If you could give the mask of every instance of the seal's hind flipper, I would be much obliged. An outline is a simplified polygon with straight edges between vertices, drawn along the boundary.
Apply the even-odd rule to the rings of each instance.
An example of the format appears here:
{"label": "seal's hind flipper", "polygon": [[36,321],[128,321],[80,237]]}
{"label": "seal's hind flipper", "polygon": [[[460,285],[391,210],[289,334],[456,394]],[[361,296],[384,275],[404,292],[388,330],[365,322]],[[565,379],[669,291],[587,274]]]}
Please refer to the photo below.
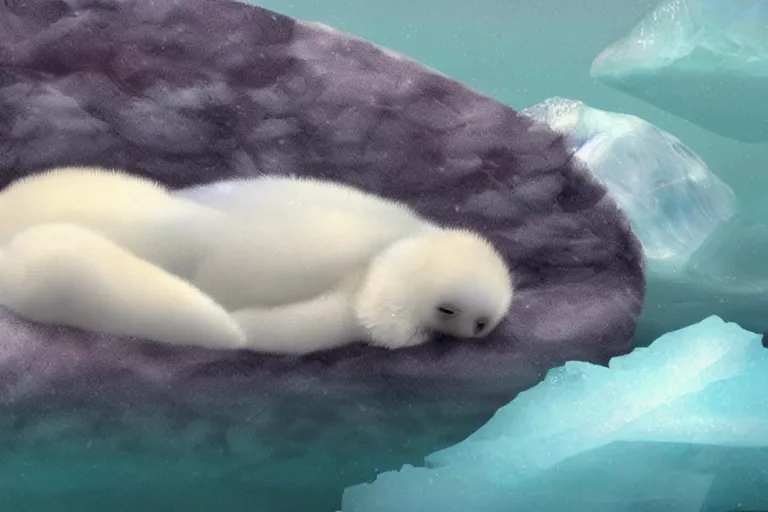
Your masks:
{"label": "seal's hind flipper", "polygon": [[20,315],[36,322],[71,326],[86,330],[130,336],[163,343],[200,346],[212,348],[240,348],[244,340],[242,332],[229,314],[212,299],[187,282],[138,257],[97,233],[78,225],[65,223],[39,224],[15,236],[0,254],[0,304]]}

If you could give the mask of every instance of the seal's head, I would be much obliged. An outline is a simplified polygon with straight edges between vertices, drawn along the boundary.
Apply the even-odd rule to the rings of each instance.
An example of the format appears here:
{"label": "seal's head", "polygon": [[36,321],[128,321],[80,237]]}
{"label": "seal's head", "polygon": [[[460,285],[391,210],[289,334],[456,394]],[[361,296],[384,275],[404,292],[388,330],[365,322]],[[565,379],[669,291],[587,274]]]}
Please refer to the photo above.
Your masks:
{"label": "seal's head", "polygon": [[437,229],[393,243],[372,261],[355,298],[355,313],[359,322],[368,334],[372,344],[392,348],[416,345],[427,341],[433,332],[460,338],[480,338],[489,334],[499,323],[507,312],[513,297],[513,288],[509,270],[503,259],[487,240],[472,231],[453,229]]}

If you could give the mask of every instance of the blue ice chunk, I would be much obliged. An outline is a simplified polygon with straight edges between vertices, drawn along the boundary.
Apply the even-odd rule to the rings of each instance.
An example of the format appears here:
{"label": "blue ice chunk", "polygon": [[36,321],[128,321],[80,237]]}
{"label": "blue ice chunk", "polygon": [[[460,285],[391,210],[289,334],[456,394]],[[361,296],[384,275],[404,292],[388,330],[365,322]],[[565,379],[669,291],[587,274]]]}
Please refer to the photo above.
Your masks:
{"label": "blue ice chunk", "polygon": [[741,141],[756,142],[768,140],[768,102],[764,101],[768,80],[768,0],[665,0],[655,8],[627,35],[604,49],[592,64],[591,75],[604,83],[689,120],[716,133]]}
{"label": "blue ice chunk", "polygon": [[676,442],[685,441],[691,443],[730,445],[745,447],[768,447],[768,394],[768,350],[756,343],[751,343],[742,354],[729,360],[732,365],[741,365],[740,371],[732,377],[715,381],[708,385],[704,394],[688,394],[667,403],[627,426],[623,434],[623,439],[638,439],[665,442]]}
{"label": "blue ice chunk", "polygon": [[720,223],[731,218],[735,211],[735,197],[731,189],[716,176],[696,154],[675,137],[638,117],[595,109],[577,100],[554,97],[522,110],[523,114],[533,118],[566,135],[573,151],[605,185],[629,218],[651,264],[660,263],[677,268],[684,264]]}
{"label": "blue ice chunk", "polygon": [[401,470],[382,474],[372,483],[347,488],[343,500],[343,512],[422,512],[583,511],[724,511],[744,503],[756,508],[768,504],[768,364],[768,350],[762,346],[761,336],[713,316],[686,328],[662,336],[650,346],[612,360],[609,368],[573,361],[550,371],[543,382],[518,396],[465,441],[426,457],[426,468],[406,466]]}

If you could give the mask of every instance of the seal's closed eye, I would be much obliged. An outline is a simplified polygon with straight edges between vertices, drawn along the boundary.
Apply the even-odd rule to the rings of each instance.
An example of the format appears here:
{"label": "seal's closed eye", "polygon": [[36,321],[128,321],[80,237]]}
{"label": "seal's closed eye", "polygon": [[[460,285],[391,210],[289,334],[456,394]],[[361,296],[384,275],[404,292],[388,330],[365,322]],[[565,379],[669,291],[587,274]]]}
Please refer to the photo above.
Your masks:
{"label": "seal's closed eye", "polygon": [[439,306],[437,309],[439,312],[445,315],[450,316],[454,315],[457,311],[455,309],[447,306]]}

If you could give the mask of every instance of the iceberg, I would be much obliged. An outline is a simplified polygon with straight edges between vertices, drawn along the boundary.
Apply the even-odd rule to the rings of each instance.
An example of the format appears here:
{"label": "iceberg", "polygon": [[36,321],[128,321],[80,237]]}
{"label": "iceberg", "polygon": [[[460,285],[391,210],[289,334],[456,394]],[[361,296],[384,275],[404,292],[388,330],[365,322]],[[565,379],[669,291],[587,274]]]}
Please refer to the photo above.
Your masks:
{"label": "iceberg", "polygon": [[758,332],[768,331],[768,267],[763,263],[768,257],[768,223],[747,216],[739,207],[734,193],[696,154],[675,137],[638,117],[600,110],[573,99],[553,97],[522,110],[523,114],[565,135],[570,150],[606,187],[630,220],[633,230],[642,243],[648,267],[648,285],[644,310],[635,336],[640,344],[646,344],[662,334],[699,321],[706,316],[714,314],[738,323],[743,327]]}
{"label": "iceberg", "polygon": [[544,100],[520,112],[565,135],[573,152],[607,188],[630,219],[635,233],[641,241],[650,267],[662,265],[677,267],[683,266],[707,238],[721,223],[731,218],[735,211],[735,196],[731,189],[714,174],[696,154],[675,137],[638,117],[595,109],[577,100],[555,97]]}
{"label": "iceberg", "polygon": [[768,0],[666,0],[653,9],[628,35],[605,48],[594,61],[591,68],[591,75],[601,82],[688,120],[720,135],[745,142],[768,142],[768,103],[764,99],[768,81]]}
{"label": "iceberg", "polygon": [[347,488],[343,497],[342,512],[462,512],[593,511],[616,512],[724,512],[730,510],[757,510],[768,507],[768,442],[768,353],[761,336],[712,315],[698,323],[664,335],[649,346],[612,360],[608,368],[574,361],[550,371],[542,383],[520,394],[465,441],[428,456],[425,467],[404,466],[400,471],[381,473],[375,481]]}

